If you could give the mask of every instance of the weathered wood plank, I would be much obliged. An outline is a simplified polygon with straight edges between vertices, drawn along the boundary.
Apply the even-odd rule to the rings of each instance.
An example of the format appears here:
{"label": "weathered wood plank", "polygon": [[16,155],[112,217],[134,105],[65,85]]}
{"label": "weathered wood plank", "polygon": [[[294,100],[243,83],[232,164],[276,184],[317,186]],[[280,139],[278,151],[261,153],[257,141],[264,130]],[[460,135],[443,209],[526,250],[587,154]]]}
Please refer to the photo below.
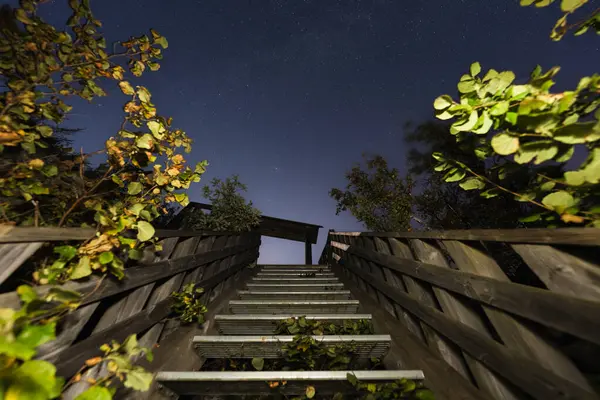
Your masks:
{"label": "weathered wood plank", "polygon": [[[0,243],[16,243],[45,242],[75,240],[87,240],[94,237],[97,231],[93,228],[59,227],[19,227],[7,225],[0,225]],[[177,230],[157,229],[155,235],[159,238],[179,237],[182,238],[186,237],[209,236],[234,235],[239,233],[234,232],[191,230]]]}
{"label": "weathered wood plank", "polygon": [[[84,361],[100,353],[99,348],[102,344],[109,342],[112,340],[121,341],[125,339],[128,335],[144,331],[156,324],[170,314],[171,310],[171,302],[168,297],[154,305],[116,324],[73,345],[59,353],[56,358],[56,365],[58,370],[57,375],[67,377],[71,376],[83,365]],[[234,274],[245,266],[256,254],[255,252],[237,265],[211,278],[198,282],[198,286],[209,288],[216,286],[219,282]]]}
{"label": "weathered wood plank", "polygon": [[[421,324],[428,345],[433,349],[438,352],[441,357],[467,380],[471,381],[471,376],[468,370],[461,352],[454,343],[439,335],[435,331],[425,324]],[[407,293],[414,298],[424,304],[430,307],[437,308],[437,302],[431,291],[431,287],[424,282],[416,280],[409,276],[403,275],[402,279],[404,280],[408,290]],[[411,250],[407,244],[394,238],[389,238],[388,241],[391,251],[391,253],[386,246],[379,246],[381,252],[403,257],[411,259],[413,258]],[[372,252],[376,253],[373,248],[367,248]]]}
{"label": "weathered wood plank", "polygon": [[359,300],[364,311],[373,315],[373,323],[376,330],[390,334],[392,341],[392,345],[389,356],[384,359],[396,361],[385,365],[389,369],[408,369],[417,368],[423,370],[425,377],[425,385],[434,392],[436,400],[478,400],[487,399],[485,395],[461,376],[456,370],[449,365],[436,354],[419,338],[410,332],[398,317],[394,317],[394,313],[389,313],[354,283],[350,276],[358,277],[348,269],[335,262],[339,254],[331,253],[332,266],[343,283],[352,293],[353,298]]}
{"label": "weathered wood plank", "polygon": [[[596,332],[600,332],[600,303],[557,293],[546,290],[513,283],[509,281],[483,276],[470,272],[459,271],[409,259],[394,257],[360,248],[350,247],[347,252],[372,260],[385,267],[414,277],[480,302],[556,329],[599,344],[600,340]],[[438,262],[446,262],[441,254],[437,258]]]}
{"label": "weathered wood plank", "polygon": [[[480,316],[479,310],[474,309],[478,306],[468,303],[462,298],[450,292],[435,286],[432,286],[433,291],[444,313],[451,318],[464,324],[472,328],[487,338],[492,340],[493,338],[486,325]],[[478,386],[481,390],[490,394],[491,398],[501,400],[518,399],[522,397],[513,387],[481,363],[468,354],[463,352],[465,360]],[[411,239],[409,242],[416,260],[439,266],[446,269],[450,268],[445,257],[439,249],[433,245],[424,241],[417,239]],[[422,270],[417,267],[416,271]],[[465,284],[460,286],[464,288]]]}
{"label": "weathered wood plank", "polygon": [[[100,283],[98,277],[93,277],[83,282],[69,282],[61,287],[66,289],[78,291],[84,295],[82,306],[156,281],[209,263],[252,248],[253,244],[215,250],[209,252],[174,258],[147,265],[128,268],[125,277],[120,281],[105,279]],[[20,307],[20,301],[16,292],[0,294],[0,306],[8,308],[16,308]],[[43,295],[48,292],[51,286],[40,286],[34,288],[39,295]]]}
{"label": "weathered wood plank", "polygon": [[[589,384],[585,378],[569,359],[551,344],[523,323],[518,321],[512,316],[501,310],[484,305],[483,310],[496,330],[506,347],[525,355],[540,365],[545,365],[558,376],[568,380],[587,390],[591,390]],[[487,254],[473,247],[457,241],[443,241],[442,245],[446,248],[460,270],[506,282],[511,282],[495,261]],[[522,300],[517,297],[512,300],[522,304]]]}
{"label": "weathered wood plank", "polygon": [[353,266],[348,264],[344,266],[395,301],[401,304],[410,312],[437,331],[451,340],[476,359],[495,371],[521,389],[537,399],[599,400],[597,396],[591,389],[584,388],[569,380],[565,379],[542,366],[546,366],[550,363],[540,363],[524,356],[522,352],[510,348],[487,338],[468,326],[453,320],[440,311],[422,304],[405,293],[401,292],[381,281],[372,275]]}
{"label": "weathered wood plank", "polygon": [[587,261],[558,248],[549,246],[539,245],[528,245],[516,244],[511,246],[543,282],[551,290],[581,298],[592,300],[600,301],[600,255],[596,260],[596,264]]}
{"label": "weathered wood plank", "polygon": [[11,244],[0,244],[0,284],[7,280],[20,266],[42,246],[43,242],[31,242],[33,243]]}
{"label": "weathered wood plank", "polygon": [[402,238],[453,240],[474,241],[491,241],[511,243],[546,244],[557,244],[587,246],[596,246],[600,245],[600,232],[594,228],[561,228],[557,229],[538,228],[534,229],[475,229],[465,230],[431,231],[393,232],[334,232],[331,234],[336,241],[338,236],[368,236]]}

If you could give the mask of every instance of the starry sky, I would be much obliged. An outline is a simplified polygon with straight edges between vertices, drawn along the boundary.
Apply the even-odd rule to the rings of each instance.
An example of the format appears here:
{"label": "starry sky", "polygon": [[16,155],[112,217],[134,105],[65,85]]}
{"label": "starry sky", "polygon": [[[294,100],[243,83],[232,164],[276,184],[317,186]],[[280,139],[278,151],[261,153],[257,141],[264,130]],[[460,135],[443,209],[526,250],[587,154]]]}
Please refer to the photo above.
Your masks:
{"label": "starry sky", "polygon": [[[189,161],[209,160],[210,165],[202,181],[238,173],[249,188],[247,196],[265,215],[322,225],[319,242],[313,249],[315,263],[322,249],[327,230],[364,230],[349,214],[335,216],[335,202],[327,196],[330,188],[345,186],[344,173],[366,152],[383,154],[393,166],[405,171],[404,122],[422,122],[432,118],[432,100],[442,93],[456,94],[456,82],[473,61],[480,61],[484,69],[511,70],[524,79],[538,62],[545,68],[561,64],[558,90],[574,86],[582,75],[595,73],[600,60],[599,40],[592,34],[555,43],[547,37],[559,14],[558,6],[544,9],[521,8],[515,0],[101,0],[91,0],[93,13],[103,22],[108,43],[155,29],[170,40],[160,70],[130,82],[149,87],[160,114],[174,117],[174,126],[185,130],[195,141]],[[102,147],[102,142],[117,131],[122,117],[121,107],[126,100],[116,87],[108,87],[109,96],[88,104],[77,105],[67,125],[86,129],[75,137],[75,146],[91,151]],[[260,263],[304,263],[304,244],[263,237]],[[61,26],[69,15],[65,0],[54,0],[41,8],[48,21]],[[199,183],[190,190],[191,201],[203,201]]]}

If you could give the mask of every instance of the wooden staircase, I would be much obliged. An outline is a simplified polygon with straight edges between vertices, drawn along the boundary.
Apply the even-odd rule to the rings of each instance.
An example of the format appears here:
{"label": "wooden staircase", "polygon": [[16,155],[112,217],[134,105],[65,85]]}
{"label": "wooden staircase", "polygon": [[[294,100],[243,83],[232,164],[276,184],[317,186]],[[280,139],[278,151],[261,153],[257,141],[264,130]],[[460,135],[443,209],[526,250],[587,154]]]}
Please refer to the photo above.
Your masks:
{"label": "wooden staircase", "polygon": [[[278,322],[287,318],[304,316],[308,320],[315,320],[340,325],[347,321],[371,320],[371,314],[360,314],[360,302],[352,299],[350,293],[327,266],[299,265],[262,265],[243,291],[238,291],[239,300],[229,301],[229,314],[216,315],[213,322],[221,335],[193,337],[193,346],[203,360],[227,358],[242,359],[260,358],[267,359],[282,358],[282,347],[293,341],[294,336],[274,334]],[[374,383],[393,382],[403,378],[417,380],[425,378],[420,370],[358,370],[372,357],[384,357],[391,346],[391,337],[383,332],[378,334],[312,336],[329,347],[344,344],[351,344],[358,359],[356,370],[348,371],[197,371],[176,372],[162,371],[155,376],[158,382],[180,396],[205,397],[223,396],[274,395],[282,394],[296,396],[305,394],[307,386],[315,386],[318,396],[339,393],[352,393],[354,389],[347,380],[347,374],[352,373],[361,381]],[[275,390],[269,386],[269,382],[280,382]]]}

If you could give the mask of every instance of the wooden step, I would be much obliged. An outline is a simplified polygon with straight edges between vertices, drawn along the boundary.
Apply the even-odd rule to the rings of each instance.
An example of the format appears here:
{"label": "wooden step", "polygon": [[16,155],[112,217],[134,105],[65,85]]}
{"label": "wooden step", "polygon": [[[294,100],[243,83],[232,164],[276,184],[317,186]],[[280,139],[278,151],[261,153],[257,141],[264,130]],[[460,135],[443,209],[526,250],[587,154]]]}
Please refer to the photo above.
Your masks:
{"label": "wooden step", "polygon": [[344,286],[342,283],[303,283],[287,284],[265,283],[251,283],[246,283],[246,287],[250,290],[255,291],[286,291],[291,292],[312,291],[343,290]]}
{"label": "wooden step", "polygon": [[[307,386],[314,386],[318,394],[332,395],[338,392],[353,394],[354,390],[347,380],[347,373],[354,374],[360,381],[370,383],[379,383],[394,382],[401,379],[423,380],[424,376],[421,370],[386,370],[384,371],[248,371],[167,372],[158,372],[155,377],[158,382],[179,395],[268,395],[282,392],[286,395],[295,396],[304,394]],[[285,382],[285,385],[280,385],[275,391],[269,387],[268,382]]]}
{"label": "wooden step", "polygon": [[[312,273],[308,272],[304,273],[302,272],[260,272],[255,276],[258,278],[280,278],[278,279],[287,278],[296,278],[296,277],[300,278],[304,277],[301,275],[310,273],[311,277],[320,278],[334,277],[334,273],[330,272],[314,272]],[[305,275],[304,278],[308,278]],[[311,275],[314,274],[314,276]]]}
{"label": "wooden step", "polygon": [[308,320],[319,321],[323,323],[332,324],[339,326],[345,321],[350,321],[357,322],[361,320],[372,320],[371,314],[324,314],[314,315],[292,314],[271,315],[269,314],[257,314],[235,315],[225,314],[227,315],[216,315],[214,319],[219,333],[226,335],[273,335],[277,322],[288,318],[304,316]]}
{"label": "wooden step", "polygon": [[315,269],[329,269],[329,266],[325,265],[310,265],[292,264],[286,265],[288,264],[273,264],[265,265],[261,264],[257,266],[264,269],[288,269],[293,268],[291,269],[297,268],[308,269],[306,268]]}
{"label": "wooden step", "polygon": [[313,300],[298,301],[288,300],[231,300],[229,303],[229,309],[234,314],[319,314],[342,313],[357,313],[360,301],[354,300],[325,300],[321,301]]}
{"label": "wooden step", "polygon": [[[282,349],[285,345],[293,342],[295,336],[289,335],[265,336],[214,336],[195,336],[192,342],[198,354],[204,358],[252,358],[256,357],[267,358],[280,358],[282,354]],[[353,355],[358,358],[383,357],[391,346],[391,337],[387,335],[326,335],[311,337],[329,347],[346,344],[354,346]]]}
{"label": "wooden step", "polygon": [[339,283],[338,277],[314,277],[310,278],[306,277],[288,277],[282,278],[260,277],[254,277],[250,280],[254,283],[273,283],[277,284],[298,283],[302,283],[306,284],[313,283]]}
{"label": "wooden step", "polygon": [[308,291],[300,292],[278,291],[240,291],[237,292],[241,300],[279,300],[283,299],[296,300],[345,300],[350,299],[351,292],[346,290],[330,291]]}
{"label": "wooden step", "polygon": [[317,269],[313,268],[289,268],[285,269],[277,268],[273,268],[271,269],[262,269],[258,271],[260,272],[271,273],[312,273],[312,272],[316,273],[320,272],[323,273],[327,273],[332,271],[328,268],[321,268]]}

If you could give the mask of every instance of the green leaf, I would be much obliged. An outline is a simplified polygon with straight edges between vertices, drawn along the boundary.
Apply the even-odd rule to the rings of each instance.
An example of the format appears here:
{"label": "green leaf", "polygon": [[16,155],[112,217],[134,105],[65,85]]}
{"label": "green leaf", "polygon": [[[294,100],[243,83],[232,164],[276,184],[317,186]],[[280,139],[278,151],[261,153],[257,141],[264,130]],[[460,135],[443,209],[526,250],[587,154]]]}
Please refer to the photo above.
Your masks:
{"label": "green leaf", "polygon": [[152,132],[153,136],[160,140],[164,137],[163,132],[165,132],[165,128],[157,121],[151,121],[147,122],[147,125],[151,132]]}
{"label": "green leaf", "polygon": [[114,259],[114,255],[111,251],[107,251],[101,253],[98,259],[99,262],[104,265],[110,263]]}
{"label": "green leaf", "polygon": [[78,395],[74,400],[112,400],[113,398],[111,393],[108,388],[100,386],[92,386],[84,392]]}
{"label": "green leaf", "polygon": [[586,175],[584,171],[569,171],[564,173],[565,182],[569,185],[574,186],[579,186],[585,183],[586,179]]}
{"label": "green leaf", "polygon": [[569,12],[569,13],[574,11],[585,4],[589,0],[562,0],[561,3],[561,10],[564,12]]}
{"label": "green leaf", "polygon": [[135,91],[129,82],[125,81],[121,81],[120,83],[119,81],[119,86],[122,92],[126,95],[134,95],[135,93]]}
{"label": "green leaf", "polygon": [[576,205],[576,201],[571,194],[565,191],[559,191],[550,194],[546,196],[542,199],[542,203],[547,206],[554,210],[560,214],[566,209],[575,205]]}
{"label": "green leaf", "polygon": [[134,214],[134,215],[139,216],[140,212],[145,208],[145,204],[136,203],[127,209]]}
{"label": "green leaf", "polygon": [[526,223],[533,222],[540,220],[540,219],[543,214],[541,214],[537,213],[539,214],[534,214],[529,216],[520,218],[519,221],[522,222]]}
{"label": "green leaf", "polygon": [[482,189],[485,187],[485,183],[478,178],[476,177],[470,177],[460,183],[459,185],[462,189],[467,190]]}
{"label": "green leaf", "polygon": [[357,378],[354,374],[350,373],[347,373],[346,377],[349,382],[352,386],[356,387],[358,383],[358,379]]}
{"label": "green leaf", "polygon": [[460,81],[457,85],[458,91],[463,94],[467,94],[472,92],[476,90],[476,84],[474,80],[471,79],[469,80]]}
{"label": "green leaf", "polygon": [[130,182],[128,186],[128,194],[131,195],[136,195],[140,193],[142,191],[143,187],[142,183],[138,182]]}
{"label": "green leaf", "polygon": [[[493,120],[492,120],[487,112],[488,111],[483,111],[483,112],[479,119],[481,121],[481,125],[477,128],[472,130],[473,133],[480,134],[484,134],[488,133],[493,124]],[[478,123],[479,125],[479,120]]]}
{"label": "green leaf", "polygon": [[595,121],[589,121],[591,122],[577,123],[568,125],[558,129],[554,132],[553,137],[556,140],[563,143],[572,144],[579,144],[597,141],[600,140],[600,130]]}
{"label": "green leaf", "polygon": [[305,394],[308,399],[312,399],[315,395],[316,391],[314,387],[312,386],[307,386],[305,392]]}
{"label": "green leaf", "polygon": [[21,301],[26,304],[38,298],[38,296],[36,292],[31,286],[27,285],[20,285],[17,289],[17,294],[18,294]]}
{"label": "green leaf", "polygon": [[76,280],[81,278],[86,277],[92,274],[90,263],[90,259],[87,255],[80,258],[80,259],[77,265],[73,267],[73,268],[70,274],[70,279]]}
{"label": "green leaf", "polygon": [[476,110],[473,110],[466,121],[462,120],[458,121],[451,126],[460,132],[464,132],[471,131],[476,125],[478,121],[479,116]]}
{"label": "green leaf", "polygon": [[509,108],[510,103],[507,101],[501,101],[493,106],[490,110],[490,115],[494,116],[498,116],[506,114]]}
{"label": "green leaf", "polygon": [[479,74],[480,70],[481,72],[481,67],[479,62],[475,62],[471,64],[470,69],[470,73],[472,77],[474,77]]}
{"label": "green leaf", "polygon": [[155,231],[154,227],[149,223],[145,221],[138,221],[137,225],[138,233],[137,238],[142,242],[150,240],[154,235]]}
{"label": "green leaf", "polygon": [[[32,399],[49,399],[54,398],[60,395],[61,389],[65,379],[55,377],[56,367],[49,362],[40,360],[31,360],[24,363],[15,371],[14,376],[15,381],[8,390],[5,398]],[[14,390],[13,385],[19,387],[16,393],[8,393]]]}
{"label": "green leaf", "polygon": [[490,69],[486,74],[482,80],[483,82],[487,82],[496,77],[497,77],[498,73],[496,70],[492,69]]}
{"label": "green leaf", "polygon": [[418,400],[435,400],[435,398],[434,393],[427,389],[420,389],[415,392],[415,398]]}
{"label": "green leaf", "polygon": [[153,378],[153,374],[147,371],[140,367],[135,367],[126,373],[126,378],[124,382],[124,386],[139,391],[147,391],[150,387]]}
{"label": "green leaf", "polygon": [[16,339],[18,343],[34,348],[35,348],[56,338],[55,334],[56,322],[53,322],[42,325],[26,325],[21,331]]}
{"label": "green leaf", "polygon": [[46,301],[56,301],[65,303],[69,303],[80,302],[82,295],[76,291],[66,290],[59,287],[51,287],[46,297]]}
{"label": "green leaf", "polygon": [[513,125],[515,125],[517,124],[518,114],[519,113],[513,112],[507,112],[505,118],[506,121]]}
{"label": "green leaf", "polygon": [[30,360],[36,353],[35,349],[25,344],[14,341],[8,340],[10,339],[6,336],[0,336],[0,353],[9,357],[13,357],[17,358],[21,360]]}
{"label": "green leaf", "polygon": [[500,133],[492,138],[491,143],[492,147],[497,154],[504,155],[509,155],[515,153],[519,148],[519,141],[518,137],[513,136],[506,133]]}
{"label": "green leaf", "polygon": [[138,260],[142,259],[143,255],[143,253],[142,251],[138,249],[133,248],[128,250],[128,257],[129,259]]}
{"label": "green leaf", "polygon": [[60,259],[63,261],[69,261],[76,256],[77,252],[77,249],[73,246],[58,246],[54,248],[54,253],[56,253],[60,255]]}
{"label": "green leaf", "polygon": [[445,182],[456,182],[462,180],[466,174],[464,170],[457,170],[453,172],[452,173],[452,169],[450,172],[446,174],[443,178]]}
{"label": "green leaf", "polygon": [[448,95],[442,95],[435,99],[434,104],[434,108],[439,111],[444,110],[451,106],[453,102],[452,98]]}
{"label": "green leaf", "polygon": [[148,134],[144,134],[136,139],[135,143],[137,147],[144,149],[151,149],[154,145],[154,139],[152,135]]}

